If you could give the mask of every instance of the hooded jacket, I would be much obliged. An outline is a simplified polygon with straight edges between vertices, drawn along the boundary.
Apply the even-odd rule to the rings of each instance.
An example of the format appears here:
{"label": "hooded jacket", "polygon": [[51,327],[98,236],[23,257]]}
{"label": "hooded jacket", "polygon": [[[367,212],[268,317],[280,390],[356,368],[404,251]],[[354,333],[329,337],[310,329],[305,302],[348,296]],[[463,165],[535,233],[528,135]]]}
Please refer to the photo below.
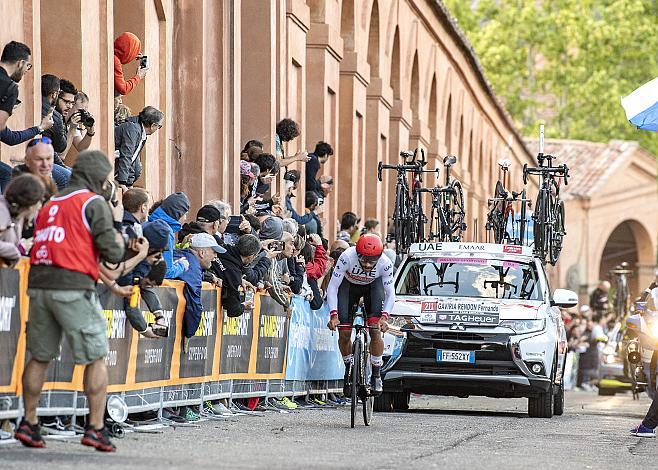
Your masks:
{"label": "hooded jacket", "polygon": [[[97,198],[92,200],[86,205],[84,214],[92,235],[94,244],[100,254],[101,259],[111,263],[118,263],[122,261],[124,254],[124,245],[118,242],[116,237],[117,232],[113,225],[113,218],[109,206],[105,200]],[[78,157],[74,166],[68,188],[58,192],[58,196],[64,196],[81,189],[87,189],[97,194],[103,194],[102,186],[112,169],[109,161],[105,154],[99,151],[84,151]],[[51,266],[33,265],[29,272],[28,287],[46,289],[79,290],[95,290],[95,282],[91,277],[85,274]]]}
{"label": "hooded jacket", "polygon": [[244,311],[244,307],[241,302],[239,289],[242,283],[242,278],[244,266],[238,248],[234,246],[226,246],[226,253],[218,254],[217,259],[214,265],[217,269],[215,273],[222,281],[221,297],[222,301],[222,307],[226,310],[229,317],[236,317],[242,315]]}
{"label": "hooded jacket", "polygon": [[169,279],[178,278],[184,271],[184,266],[179,263],[174,263],[174,259],[175,233],[181,230],[182,224],[178,221],[189,208],[189,201],[184,193],[179,192],[169,195],[156,210],[149,217],[149,221],[162,220],[169,226],[168,239],[168,246],[163,252],[163,257],[167,265],[167,272],[165,277]]}
{"label": "hooded jacket", "polygon": [[123,64],[127,64],[135,60],[141,49],[141,42],[133,33],[125,32],[114,40],[114,82],[115,92],[121,95],[125,95],[131,92],[140,81],[139,75],[135,75],[127,81],[124,78],[122,67]]}

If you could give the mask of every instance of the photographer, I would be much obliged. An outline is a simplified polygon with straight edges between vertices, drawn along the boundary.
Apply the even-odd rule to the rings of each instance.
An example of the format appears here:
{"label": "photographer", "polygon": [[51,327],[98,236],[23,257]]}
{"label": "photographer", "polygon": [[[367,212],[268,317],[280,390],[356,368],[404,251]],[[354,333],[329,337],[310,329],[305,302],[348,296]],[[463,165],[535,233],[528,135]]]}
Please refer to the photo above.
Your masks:
{"label": "photographer", "polygon": [[245,309],[253,309],[253,303],[247,302],[241,297],[240,290],[243,284],[243,275],[245,271],[245,267],[253,262],[261,249],[260,241],[253,235],[242,235],[238,240],[235,246],[226,246],[226,253],[218,254],[216,263],[218,267],[217,275],[222,281],[222,307],[226,310],[228,317],[236,317],[242,315]]}
{"label": "photographer", "polygon": [[126,121],[115,128],[114,138],[115,142],[115,178],[122,186],[129,187],[141,176],[142,168],[140,158],[140,154],[146,142],[148,136],[153,134],[159,130],[162,126],[164,115],[161,111],[151,106],[147,106],[135,117],[130,117]]}
{"label": "photographer", "polygon": [[12,41],[4,46],[0,60],[0,131],[5,129],[7,121],[12,114],[15,107],[18,101],[19,92],[18,85],[25,73],[32,68],[31,59],[31,49],[26,45],[17,41]]}
{"label": "photographer", "polygon": [[[34,243],[31,255],[28,284],[29,306],[29,327],[26,334],[26,346],[31,356],[23,375],[23,396],[25,415],[15,433],[15,438],[30,447],[44,447],[36,411],[49,363],[60,355],[62,333],[66,334],[76,364],[84,365],[84,389],[89,405],[89,418],[81,443],[101,451],[111,452],[115,449],[104,426],[104,417],[108,376],[104,358],[108,352],[107,322],[102,312],[96,291],[100,260],[111,263],[120,263],[124,255],[124,239],[115,226],[119,226],[123,211],[121,204],[110,207],[101,195],[109,190],[112,167],[106,155],[99,151],[86,151],[79,155],[72,173],[70,187],[61,192],[43,207],[36,219]],[[54,231],[61,233],[62,239],[49,237]]]}
{"label": "photographer", "polygon": [[63,153],[65,160],[73,146],[77,152],[84,151],[90,147],[92,138],[95,134],[95,119],[92,114],[88,111],[89,102],[89,98],[84,92],[80,91],[75,95],[75,102],[68,115],[67,124],[70,136],[72,130],[74,131],[71,139],[67,141],[67,148]]}
{"label": "photographer", "polygon": [[[149,69],[146,57],[141,54],[141,41],[132,33],[128,32],[124,32],[114,40],[114,84],[115,94],[122,95],[128,95],[146,75]],[[135,75],[127,81],[124,78],[122,66],[136,60],[140,61]]]}
{"label": "photographer", "polygon": [[[42,78],[42,94],[48,93],[49,101],[42,103],[42,116],[46,115],[51,110],[47,103],[54,107],[53,118],[54,123],[52,128],[44,132],[43,135],[48,137],[52,140],[55,153],[55,164],[65,167],[64,163],[61,157],[65,156],[72,143],[79,120],[76,116],[73,120],[70,112],[75,103],[75,98],[78,92],[74,84],[68,80],[61,78],[59,80],[59,91],[53,103],[52,98],[52,90],[57,79],[52,75],[44,75]],[[70,121],[75,124],[72,127]]]}

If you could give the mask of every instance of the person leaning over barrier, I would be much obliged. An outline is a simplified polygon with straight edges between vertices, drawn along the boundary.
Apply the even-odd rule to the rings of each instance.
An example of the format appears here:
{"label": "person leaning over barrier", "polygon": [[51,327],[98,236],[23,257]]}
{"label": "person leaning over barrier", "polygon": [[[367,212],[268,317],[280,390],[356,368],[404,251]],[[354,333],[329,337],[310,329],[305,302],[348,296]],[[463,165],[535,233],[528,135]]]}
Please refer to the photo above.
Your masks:
{"label": "person leaning over barrier", "polygon": [[219,254],[225,253],[225,249],[221,247],[213,236],[207,233],[198,233],[191,236],[189,240],[189,248],[174,251],[174,257],[178,259],[185,258],[189,264],[189,268],[176,278],[186,283],[183,291],[186,302],[185,312],[183,321],[184,351],[187,352],[187,345],[189,340],[197,331],[201,318],[202,307],[201,300],[202,277],[204,269],[209,269],[214,258]]}
{"label": "person leaning over barrier", "polygon": [[228,317],[236,317],[242,315],[245,309],[249,310],[253,308],[253,302],[241,300],[240,288],[243,286],[243,275],[245,271],[245,267],[254,261],[261,249],[261,244],[257,236],[249,234],[240,236],[235,246],[226,246],[226,252],[218,255],[215,263],[218,269],[215,274],[222,280],[222,307],[226,310]]}
{"label": "person leaning over barrier", "polygon": [[76,364],[84,365],[84,389],[89,405],[89,418],[81,443],[109,453],[116,450],[109,437],[103,421],[108,377],[104,359],[108,352],[107,324],[96,291],[96,283],[99,277],[99,262],[120,263],[124,255],[124,241],[118,230],[123,212],[121,204],[111,206],[101,195],[107,191],[112,173],[112,167],[106,155],[99,151],[85,151],[80,154],[74,166],[69,187],[45,204],[37,216],[28,282],[29,320],[26,332],[26,348],[32,356],[25,368],[22,381],[25,416],[15,433],[15,438],[28,447],[44,447],[36,412],[46,373],[51,361],[59,356],[62,334],[66,334]]}

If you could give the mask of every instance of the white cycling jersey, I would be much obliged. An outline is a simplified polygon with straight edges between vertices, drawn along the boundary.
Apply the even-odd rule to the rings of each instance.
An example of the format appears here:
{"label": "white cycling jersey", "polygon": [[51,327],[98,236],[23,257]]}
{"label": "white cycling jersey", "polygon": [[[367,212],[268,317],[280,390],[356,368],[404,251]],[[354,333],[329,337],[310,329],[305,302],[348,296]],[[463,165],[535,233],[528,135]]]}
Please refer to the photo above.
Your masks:
{"label": "white cycling jersey", "polygon": [[393,264],[387,256],[382,255],[373,269],[369,272],[364,271],[359,261],[357,252],[355,247],[350,247],[344,251],[336,263],[327,291],[327,300],[330,311],[337,311],[337,306],[338,302],[337,297],[338,290],[344,279],[354,284],[361,285],[366,285],[370,284],[379,278],[382,278],[382,282],[385,292],[385,301],[382,311],[388,313],[392,311],[395,300],[393,269]]}

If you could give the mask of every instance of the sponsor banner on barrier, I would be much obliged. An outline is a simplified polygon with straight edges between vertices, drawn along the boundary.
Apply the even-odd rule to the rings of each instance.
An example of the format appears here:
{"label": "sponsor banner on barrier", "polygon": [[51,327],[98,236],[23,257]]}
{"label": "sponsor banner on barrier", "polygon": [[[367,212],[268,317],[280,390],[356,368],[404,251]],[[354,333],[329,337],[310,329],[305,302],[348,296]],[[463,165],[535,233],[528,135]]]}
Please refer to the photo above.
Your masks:
{"label": "sponsor banner on barrier", "polygon": [[326,303],[321,310],[312,311],[308,303],[300,297],[294,296],[292,304],[293,309],[291,319],[286,370],[286,380],[333,380],[342,379],[344,372],[344,367],[338,347],[338,333],[330,331],[326,326],[329,319],[329,312]]}
{"label": "sponsor banner on barrier", "polygon": [[12,269],[0,269],[0,391],[6,387],[8,391],[12,385],[16,363],[18,348],[19,337],[21,332],[20,301],[19,294],[20,274],[18,270]]}
{"label": "sponsor banner on barrier", "polygon": [[217,329],[218,325],[217,308],[217,296],[218,292],[215,288],[211,290],[202,290],[201,299],[203,307],[201,319],[199,326],[194,336],[189,339],[188,347],[186,353],[181,347],[180,358],[180,372],[179,376],[182,378],[195,377],[209,377],[212,375],[215,346],[217,339]]}
{"label": "sponsor banner on barrier", "polygon": [[286,346],[288,338],[288,327],[289,323],[287,314],[281,305],[268,296],[260,296],[259,322],[258,329],[256,374],[283,374],[285,366]]}
{"label": "sponsor banner on barrier", "polygon": [[231,374],[236,374],[247,375],[249,371],[252,343],[254,331],[254,311],[246,310],[240,317],[229,317],[224,313],[222,321],[221,340],[220,375]]}
{"label": "sponsor banner on barrier", "polygon": [[130,347],[132,340],[133,330],[127,319],[124,304],[124,299],[113,295],[107,286],[101,284],[97,288],[98,295],[103,309],[103,314],[107,321],[107,334],[109,346],[109,352],[105,359],[108,375],[108,385],[122,384],[126,383],[130,351]]}
{"label": "sponsor banner on barrier", "polygon": [[[169,379],[170,375],[174,348],[176,340],[179,339],[176,314],[178,307],[179,298],[177,289],[172,287],[163,287],[155,289],[162,306],[165,322],[169,327],[169,336],[165,338],[150,339],[139,335],[137,343],[137,349],[135,373],[135,383],[141,384]],[[142,300],[141,307],[142,311],[148,323],[152,323],[156,320],[148,310],[146,304]]]}

